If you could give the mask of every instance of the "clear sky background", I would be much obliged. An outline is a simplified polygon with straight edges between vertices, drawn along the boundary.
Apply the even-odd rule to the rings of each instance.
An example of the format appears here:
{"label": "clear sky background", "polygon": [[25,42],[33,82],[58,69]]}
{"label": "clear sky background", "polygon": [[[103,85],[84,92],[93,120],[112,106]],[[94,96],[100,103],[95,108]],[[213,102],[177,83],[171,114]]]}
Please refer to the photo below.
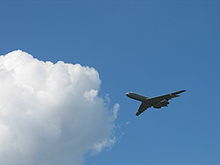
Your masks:
{"label": "clear sky background", "polygon": [[[60,60],[70,63],[78,63],[96,68],[100,75],[102,82],[100,95],[110,94],[111,104],[120,103],[120,110],[116,125],[117,143],[111,148],[95,156],[86,155],[85,165],[110,165],[114,164],[139,165],[220,165],[220,104],[219,100],[220,90],[220,68],[219,64],[220,58],[220,2],[216,0],[188,0],[184,1],[174,0],[163,1],[159,0],[86,0],[79,1],[63,0],[35,0],[5,1],[1,0],[0,11],[0,54],[5,54],[13,50],[20,49],[29,53],[40,60],[56,62]],[[131,91],[150,96],[155,96],[184,89],[188,90],[179,98],[172,100],[168,108],[164,108],[160,110],[150,109],[138,117],[134,115],[140,103],[125,97],[124,92]]]}

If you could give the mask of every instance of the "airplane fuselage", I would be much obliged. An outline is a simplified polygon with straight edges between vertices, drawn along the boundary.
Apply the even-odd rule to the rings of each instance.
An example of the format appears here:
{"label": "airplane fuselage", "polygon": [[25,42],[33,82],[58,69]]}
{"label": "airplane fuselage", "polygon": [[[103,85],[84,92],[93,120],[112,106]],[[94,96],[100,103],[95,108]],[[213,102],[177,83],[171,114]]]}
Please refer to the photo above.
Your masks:
{"label": "airplane fuselage", "polygon": [[158,101],[151,100],[151,98],[149,97],[143,96],[132,92],[129,92],[125,94],[130,98],[140,101],[144,103],[150,107],[151,106],[155,106],[153,105],[157,104]]}
{"label": "airplane fuselage", "polygon": [[126,93],[127,96],[131,98],[142,102],[146,102],[149,98],[145,96],[140,95],[132,92],[130,92]]}

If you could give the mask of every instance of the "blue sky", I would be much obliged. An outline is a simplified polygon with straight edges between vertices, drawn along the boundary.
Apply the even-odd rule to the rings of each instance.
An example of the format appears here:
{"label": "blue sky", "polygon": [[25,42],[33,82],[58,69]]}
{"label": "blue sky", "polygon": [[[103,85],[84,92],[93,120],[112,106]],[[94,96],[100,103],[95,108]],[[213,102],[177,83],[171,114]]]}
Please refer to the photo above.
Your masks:
{"label": "blue sky", "polygon": [[[116,122],[117,128],[118,141],[111,149],[107,149],[97,156],[86,156],[85,165],[135,164],[158,165],[205,165],[209,164],[220,165],[220,107],[219,98],[220,86],[219,46],[220,40],[220,24],[219,20],[220,12],[220,2],[213,0],[170,1],[150,0],[111,0],[107,1],[95,0],[74,1],[68,0],[63,1],[59,0],[38,0],[2,1],[0,7],[0,54],[5,54],[13,50],[20,49],[29,53],[41,60],[47,60],[55,62],[61,60],[70,63],[77,63],[94,67],[98,70],[102,82],[100,95],[110,94],[111,103],[120,103],[119,115]],[[134,91],[149,96],[154,96],[182,89],[188,90],[179,98],[171,101],[170,107],[159,110],[151,109],[139,117],[134,116],[139,103],[126,97],[124,93],[128,91]]]}

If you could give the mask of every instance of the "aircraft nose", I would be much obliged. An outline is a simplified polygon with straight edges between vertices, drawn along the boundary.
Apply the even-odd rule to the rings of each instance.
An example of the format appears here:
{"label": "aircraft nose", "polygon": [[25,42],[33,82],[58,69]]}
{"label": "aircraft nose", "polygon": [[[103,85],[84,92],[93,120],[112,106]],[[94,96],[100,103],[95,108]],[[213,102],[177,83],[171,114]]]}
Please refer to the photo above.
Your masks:
{"label": "aircraft nose", "polygon": [[130,92],[128,92],[124,94],[127,96],[129,96]]}

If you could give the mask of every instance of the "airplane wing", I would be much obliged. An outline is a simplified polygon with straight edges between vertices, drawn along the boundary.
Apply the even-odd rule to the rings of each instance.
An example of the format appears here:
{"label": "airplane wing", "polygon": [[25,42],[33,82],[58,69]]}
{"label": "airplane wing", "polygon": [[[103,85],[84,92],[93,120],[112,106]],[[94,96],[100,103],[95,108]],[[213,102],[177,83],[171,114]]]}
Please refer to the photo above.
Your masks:
{"label": "airplane wing", "polygon": [[163,100],[167,100],[166,101],[173,99],[172,98],[178,97],[181,95],[177,95],[183,92],[185,92],[185,90],[180,90],[182,91],[179,91],[172,93],[160,96],[149,99],[150,101],[154,102],[158,102]]}
{"label": "airplane wing", "polygon": [[150,107],[146,104],[142,102],[137,112],[136,111],[136,116],[138,116],[142,113],[148,108]]}

